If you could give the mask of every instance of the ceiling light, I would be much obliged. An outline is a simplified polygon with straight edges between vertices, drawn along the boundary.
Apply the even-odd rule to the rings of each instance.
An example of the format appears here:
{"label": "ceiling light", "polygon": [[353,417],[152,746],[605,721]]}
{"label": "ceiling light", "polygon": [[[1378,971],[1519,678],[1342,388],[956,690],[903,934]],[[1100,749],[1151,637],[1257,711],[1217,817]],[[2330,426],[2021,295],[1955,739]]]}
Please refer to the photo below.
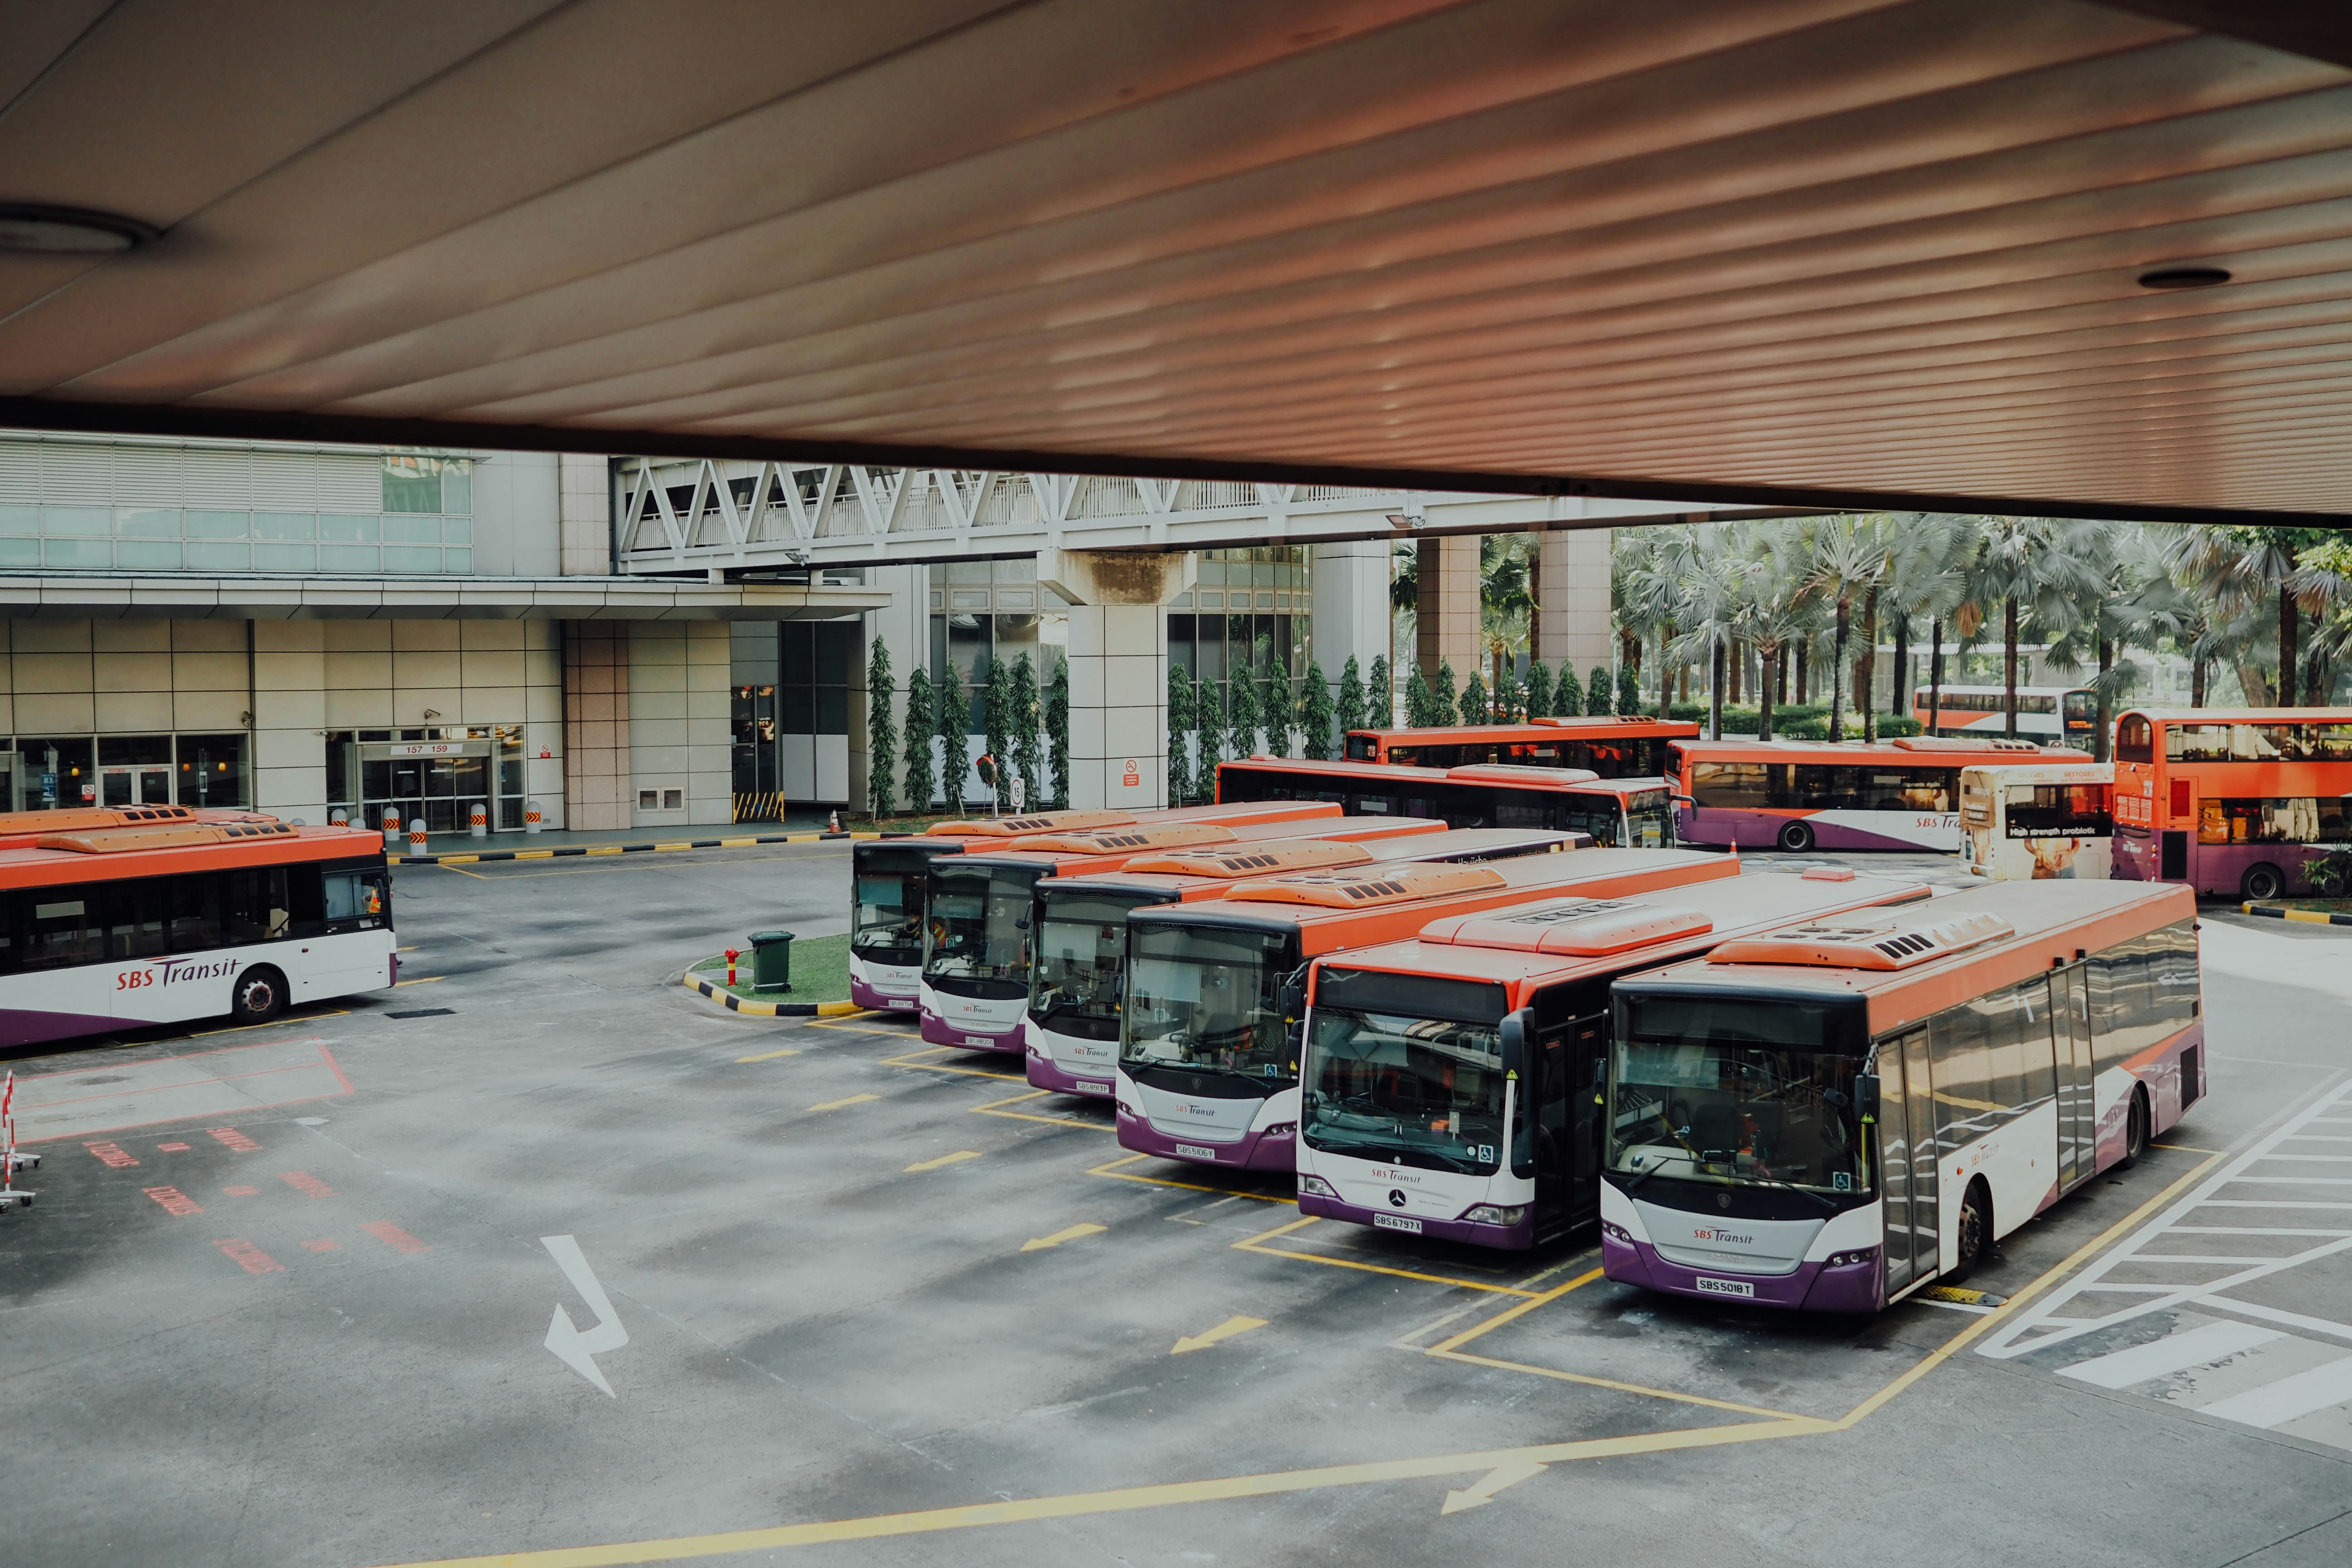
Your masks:
{"label": "ceiling light", "polygon": [[2207,267],[2179,267],[2160,268],[2141,274],[2137,280],[2141,287],[2155,289],[2181,289],[2215,286],[2231,281],[2231,275],[2227,269]]}
{"label": "ceiling light", "polygon": [[157,237],[159,231],[142,222],[116,215],[47,205],[0,202],[0,250],[86,254],[126,251]]}

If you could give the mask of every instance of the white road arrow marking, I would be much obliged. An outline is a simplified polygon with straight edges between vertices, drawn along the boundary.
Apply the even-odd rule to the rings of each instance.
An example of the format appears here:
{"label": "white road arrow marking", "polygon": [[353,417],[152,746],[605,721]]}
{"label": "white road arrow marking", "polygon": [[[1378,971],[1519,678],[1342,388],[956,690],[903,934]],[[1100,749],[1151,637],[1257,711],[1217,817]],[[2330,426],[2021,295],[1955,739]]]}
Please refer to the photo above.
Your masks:
{"label": "white road arrow marking", "polygon": [[1502,1490],[1543,1472],[1546,1465],[1529,1460],[1516,1460],[1496,1468],[1469,1489],[1448,1491],[1441,1511],[1442,1516],[1488,1504]]}
{"label": "white road arrow marking", "polygon": [[630,1338],[572,1235],[541,1237],[542,1243],[584,1302],[597,1313],[597,1326],[584,1332],[575,1328],[561,1302],[556,1306],[544,1346],[610,1397],[618,1398],[593,1357],[625,1346]]}

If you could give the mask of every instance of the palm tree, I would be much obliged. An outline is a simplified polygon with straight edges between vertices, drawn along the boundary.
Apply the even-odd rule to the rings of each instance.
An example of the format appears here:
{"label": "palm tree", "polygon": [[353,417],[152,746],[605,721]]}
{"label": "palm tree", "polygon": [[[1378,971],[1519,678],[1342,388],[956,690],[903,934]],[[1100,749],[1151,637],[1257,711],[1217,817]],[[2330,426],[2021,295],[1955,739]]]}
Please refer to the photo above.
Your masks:
{"label": "palm tree", "polygon": [[[1832,701],[1829,734],[1831,743],[1843,743],[1847,683],[1847,654],[1853,603],[1858,594],[1864,596],[1874,614],[1874,592],[1886,569],[1887,545],[1884,518],[1846,516],[1820,520],[1812,526],[1811,569],[1806,581],[1811,591],[1834,608]],[[1869,655],[1874,666],[1874,641]]]}
{"label": "palm tree", "polygon": [[[1739,629],[1743,605],[1744,567],[1730,552],[1724,524],[1700,524],[1689,531],[1689,548],[1681,554],[1675,620],[1680,631],[1668,648],[1668,658],[1683,662],[1703,658],[1708,669],[1708,739],[1721,739],[1727,652]],[[1592,679],[1600,681],[1606,672],[1596,671]]]}
{"label": "palm tree", "polygon": [[1783,658],[1790,648],[1817,625],[1820,606],[1807,590],[1805,540],[1801,530],[1788,524],[1770,524],[1764,529],[1757,542],[1759,552],[1743,567],[1738,584],[1742,600],[1739,621],[1763,663],[1759,695],[1759,739],[1772,741],[1774,706]]}
{"label": "palm tree", "polygon": [[1491,662],[1487,690],[1499,694],[1505,688],[1506,663],[1515,649],[1529,643],[1536,613],[1528,553],[1533,535],[1487,535],[1481,539],[1481,632],[1486,643]]}
{"label": "palm tree", "polygon": [[2001,608],[2004,668],[2006,735],[2017,736],[2019,648],[2021,630],[2029,624],[2050,643],[2064,636],[2076,621],[2079,605],[2097,590],[2099,579],[2095,564],[2110,551],[2105,524],[2037,518],[1994,518],[1986,531],[1976,566],[1975,597]]}
{"label": "palm tree", "polygon": [[1895,514],[1884,595],[1895,621],[1896,637],[1890,712],[1907,712],[1910,707],[1907,673],[1910,626],[1922,616],[1929,620],[1931,724],[1940,711],[1941,649],[1945,621],[1965,602],[1969,588],[1969,565],[1976,552],[1979,536],[1977,520],[1954,513]]}
{"label": "palm tree", "polygon": [[[2279,706],[2294,706],[2300,615],[2293,582],[2297,568],[2294,531],[2277,528],[2210,525],[2181,528],[2171,536],[2169,557],[2176,579],[2189,589],[2208,596],[2225,621],[2249,616],[2258,601],[2275,601],[2277,663],[2274,701]],[[2241,664],[2240,678],[2249,701],[2259,701],[2274,694],[2256,688],[2268,685],[2248,661]]]}

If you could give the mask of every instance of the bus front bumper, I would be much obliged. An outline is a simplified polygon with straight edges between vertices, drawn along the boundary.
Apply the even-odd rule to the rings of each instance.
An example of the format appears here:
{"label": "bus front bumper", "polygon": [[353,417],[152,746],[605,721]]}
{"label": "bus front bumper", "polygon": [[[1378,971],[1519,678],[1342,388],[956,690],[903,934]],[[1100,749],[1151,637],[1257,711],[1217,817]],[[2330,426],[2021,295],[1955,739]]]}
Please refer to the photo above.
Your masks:
{"label": "bus front bumper", "polygon": [[1107,1100],[1115,1097],[1115,1064],[1094,1070],[1075,1070],[1055,1060],[1034,1036],[1026,1043],[1026,1080],[1032,1087],[1057,1093]]}
{"label": "bus front bumper", "polygon": [[1019,1023],[1004,1030],[995,1030],[975,1026],[956,1024],[926,1010],[921,1016],[919,1036],[927,1042],[941,1046],[981,1051],[1002,1052],[1021,1052],[1024,1048],[1023,1029]]}
{"label": "bus front bumper", "polygon": [[[1409,1231],[1425,1237],[1507,1250],[1526,1250],[1533,1247],[1533,1220],[1531,1212],[1513,1225],[1415,1217]],[[1349,1204],[1337,1199],[1300,1193],[1297,1201],[1300,1215],[1340,1220],[1377,1229],[1396,1230],[1405,1228],[1393,1223],[1397,1217],[1380,1210]]]}
{"label": "bus front bumper", "polygon": [[1882,1275],[1880,1252],[1873,1247],[1864,1260],[1834,1268],[1819,1261],[1804,1261],[1790,1275],[1758,1276],[1706,1272],[1665,1260],[1650,1243],[1630,1240],[1604,1224],[1602,1237],[1602,1269],[1609,1279],[1673,1294],[1711,1300],[1816,1311],[1875,1312],[1884,1305],[1880,1286]]}
{"label": "bus front bumper", "polygon": [[1117,1132],[1121,1147],[1163,1159],[1242,1170],[1289,1173],[1296,1169],[1296,1127],[1254,1130],[1233,1142],[1196,1142],[1162,1131],[1122,1105],[1117,1112]]}

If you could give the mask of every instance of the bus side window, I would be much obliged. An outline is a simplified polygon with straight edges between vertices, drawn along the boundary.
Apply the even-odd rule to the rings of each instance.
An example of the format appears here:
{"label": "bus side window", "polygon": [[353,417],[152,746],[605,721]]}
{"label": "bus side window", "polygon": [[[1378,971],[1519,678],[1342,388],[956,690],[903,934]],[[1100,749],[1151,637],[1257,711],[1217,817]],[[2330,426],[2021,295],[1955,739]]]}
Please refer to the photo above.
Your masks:
{"label": "bus side window", "polygon": [[167,951],[166,903],[166,879],[152,878],[111,883],[104,886],[107,931],[106,956],[110,961],[159,956]]}
{"label": "bus side window", "polygon": [[219,875],[212,872],[193,872],[168,878],[167,911],[170,951],[175,953],[199,952],[226,945],[226,933],[220,912]]}
{"label": "bus side window", "polygon": [[94,907],[101,892],[98,887],[68,885],[26,889],[16,896],[22,903],[18,925],[25,937],[23,969],[31,970],[66,967],[100,962],[103,949],[102,931]]}
{"label": "bus side window", "polygon": [[1981,998],[1959,1004],[1932,1019],[1933,1072],[1939,1150],[1949,1152],[1997,1123],[1991,1113],[1993,1092],[1991,1056],[1996,1020],[1988,1015],[1999,1005],[1994,999]]}
{"label": "bus side window", "polygon": [[283,939],[289,933],[291,911],[289,907],[284,867],[231,870],[222,876],[222,912],[226,939],[230,945]]}
{"label": "bus side window", "polygon": [[1544,828],[1558,808],[1556,804],[1549,804],[1541,795],[1526,795],[1498,790],[1491,793],[1489,813],[1492,826],[1502,828]]}
{"label": "bus side window", "polygon": [[369,870],[336,870],[323,874],[324,919],[330,931],[376,929],[385,924],[384,915],[390,905],[383,872]]}
{"label": "bus side window", "polygon": [[294,865],[284,869],[287,891],[285,902],[289,914],[288,934],[303,938],[325,935],[328,929],[321,867],[314,863]]}

